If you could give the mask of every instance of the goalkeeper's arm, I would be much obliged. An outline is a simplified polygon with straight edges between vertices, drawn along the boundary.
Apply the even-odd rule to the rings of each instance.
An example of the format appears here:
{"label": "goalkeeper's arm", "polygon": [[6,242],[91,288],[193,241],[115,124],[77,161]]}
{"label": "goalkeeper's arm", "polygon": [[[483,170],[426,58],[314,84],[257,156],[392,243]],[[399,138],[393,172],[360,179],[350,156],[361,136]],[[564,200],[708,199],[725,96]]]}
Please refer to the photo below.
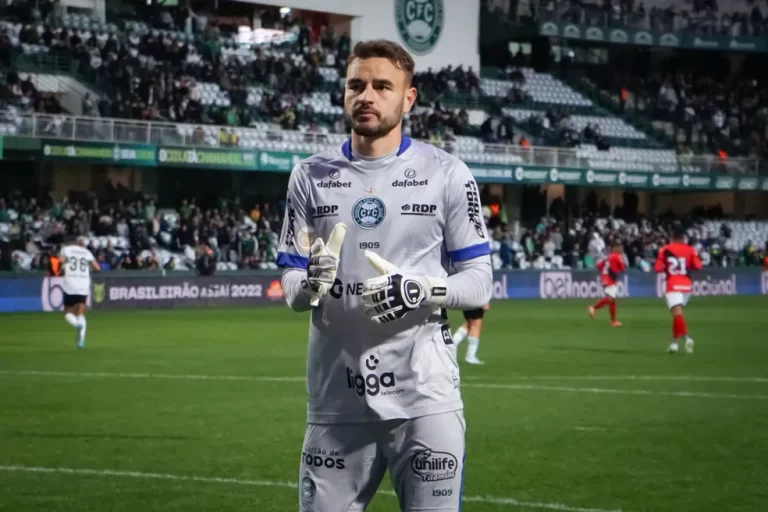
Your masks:
{"label": "goalkeeper's arm", "polygon": [[454,267],[457,272],[445,279],[446,285],[446,294],[441,306],[447,309],[469,310],[481,308],[490,302],[493,289],[493,278],[492,269],[489,257],[485,256],[455,263]]}

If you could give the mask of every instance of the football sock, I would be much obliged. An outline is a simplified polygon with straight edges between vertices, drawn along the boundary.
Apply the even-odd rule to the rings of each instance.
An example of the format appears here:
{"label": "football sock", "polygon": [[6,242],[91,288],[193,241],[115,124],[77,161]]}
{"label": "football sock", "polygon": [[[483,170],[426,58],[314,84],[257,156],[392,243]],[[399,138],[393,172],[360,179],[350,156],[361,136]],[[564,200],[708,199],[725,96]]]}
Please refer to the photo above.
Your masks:
{"label": "football sock", "polygon": [[611,302],[608,298],[604,297],[599,300],[594,306],[595,310],[600,309],[606,305],[607,305]]}
{"label": "football sock", "polygon": [[687,327],[684,319],[682,315],[675,315],[673,318],[673,335],[674,339],[681,337],[687,336]]}
{"label": "football sock", "polygon": [[76,316],[72,313],[67,313],[66,315],[65,313],[65,318],[66,322],[70,324],[73,327],[78,327],[78,320]]}
{"label": "football sock", "polygon": [[456,332],[452,335],[454,343],[458,346],[466,337],[468,333],[467,329],[463,326],[456,330]]}
{"label": "football sock", "polygon": [[609,304],[610,318],[612,322],[616,322],[616,305],[615,301],[611,300]]}
{"label": "football sock", "polygon": [[479,338],[470,336],[466,339],[468,340],[468,344],[466,356],[466,359],[472,359],[476,358],[478,348],[479,344]]}
{"label": "football sock", "polygon": [[86,326],[86,321],[85,316],[81,315],[77,317],[78,323],[81,329],[80,334],[80,339],[84,339],[85,338]]}

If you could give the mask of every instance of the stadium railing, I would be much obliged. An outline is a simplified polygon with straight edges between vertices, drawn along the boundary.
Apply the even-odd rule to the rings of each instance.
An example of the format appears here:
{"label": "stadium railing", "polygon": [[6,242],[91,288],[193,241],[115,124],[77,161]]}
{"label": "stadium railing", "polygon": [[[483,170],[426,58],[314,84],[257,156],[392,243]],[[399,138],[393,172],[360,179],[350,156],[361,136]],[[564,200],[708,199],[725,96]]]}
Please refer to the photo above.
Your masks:
{"label": "stadium railing", "polygon": [[[202,124],[188,124],[66,115],[8,112],[0,112],[0,124],[5,124],[4,135],[10,136],[93,142],[148,144],[210,148],[219,146],[217,136],[220,130],[236,130],[240,136],[239,146],[221,146],[226,149],[251,149],[274,150],[270,143],[286,142],[286,148],[278,148],[277,151],[307,152],[301,145],[310,144],[333,147],[343,134],[315,132],[301,132],[283,130],[277,125],[267,125],[267,130],[249,127]],[[524,146],[482,143],[482,151],[475,150],[478,146],[463,146],[456,142],[443,141],[434,144],[456,154],[466,161],[483,165],[516,165],[549,166],[564,168],[601,168],[592,161],[601,157],[593,155],[585,156],[576,149],[538,146]],[[713,155],[698,155],[677,158],[677,172],[704,172],[717,174],[756,175],[766,173],[765,162],[755,158],[719,158]],[[649,172],[674,172],[668,162],[634,161],[635,164],[647,164]],[[194,135],[197,127],[214,136],[202,137]],[[248,139],[253,143],[247,146],[243,139]],[[300,133],[300,141],[294,136]],[[243,137],[249,133],[254,137]]]}

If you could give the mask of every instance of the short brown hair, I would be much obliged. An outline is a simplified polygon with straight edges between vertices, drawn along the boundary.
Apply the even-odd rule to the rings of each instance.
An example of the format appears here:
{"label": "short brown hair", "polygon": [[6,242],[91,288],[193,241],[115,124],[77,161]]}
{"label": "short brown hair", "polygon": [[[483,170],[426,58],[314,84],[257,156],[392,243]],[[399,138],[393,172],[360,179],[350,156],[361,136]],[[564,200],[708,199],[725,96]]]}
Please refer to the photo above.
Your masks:
{"label": "short brown hair", "polygon": [[379,39],[375,40],[359,41],[354,47],[347,60],[347,67],[356,59],[386,58],[396,67],[404,71],[407,77],[407,83],[410,84],[414,74],[415,67],[415,63],[412,57],[402,46],[395,42],[388,40]]}

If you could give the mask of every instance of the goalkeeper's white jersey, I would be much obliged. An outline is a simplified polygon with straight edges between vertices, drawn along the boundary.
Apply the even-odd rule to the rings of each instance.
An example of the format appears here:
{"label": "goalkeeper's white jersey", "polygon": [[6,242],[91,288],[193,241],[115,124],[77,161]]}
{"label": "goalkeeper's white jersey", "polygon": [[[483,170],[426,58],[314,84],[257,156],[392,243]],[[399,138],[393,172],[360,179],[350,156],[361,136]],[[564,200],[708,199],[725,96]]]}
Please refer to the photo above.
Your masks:
{"label": "goalkeeper's white jersey", "polygon": [[404,138],[397,153],[378,159],[353,158],[349,141],[338,148],[317,154],[297,164],[291,174],[278,258],[279,265],[306,269],[310,245],[316,236],[326,240],[335,223],[344,222],[347,228],[336,281],[330,292],[311,315],[307,364],[308,419],[309,423],[362,422],[415,417],[457,410],[463,407],[459,386],[459,368],[444,313],[426,305],[398,320],[381,326],[365,316],[362,296],[364,280],[378,275],[363,255],[366,248],[374,251],[406,273],[446,278],[449,261],[457,262],[477,258],[490,258],[490,246],[482,212],[477,184],[466,165],[455,157],[433,146]]}

